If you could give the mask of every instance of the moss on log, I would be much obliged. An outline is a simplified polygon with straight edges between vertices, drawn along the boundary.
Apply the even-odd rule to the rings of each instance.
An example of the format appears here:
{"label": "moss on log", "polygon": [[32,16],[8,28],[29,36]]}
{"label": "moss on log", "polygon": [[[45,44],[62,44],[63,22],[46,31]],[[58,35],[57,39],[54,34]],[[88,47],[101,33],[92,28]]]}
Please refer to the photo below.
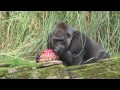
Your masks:
{"label": "moss on log", "polygon": [[[63,65],[62,64],[58,65],[52,65],[48,66],[50,65],[44,67],[43,65],[44,64],[39,63],[35,66],[37,67],[27,66],[22,66],[12,67],[8,64],[4,63],[0,63],[0,78],[3,79],[116,79],[120,78],[120,58],[113,58],[112,60],[112,58],[108,60],[102,60],[96,63],[80,65],[66,67]],[[31,62],[34,63],[36,62]],[[41,67],[42,65],[43,67]]]}

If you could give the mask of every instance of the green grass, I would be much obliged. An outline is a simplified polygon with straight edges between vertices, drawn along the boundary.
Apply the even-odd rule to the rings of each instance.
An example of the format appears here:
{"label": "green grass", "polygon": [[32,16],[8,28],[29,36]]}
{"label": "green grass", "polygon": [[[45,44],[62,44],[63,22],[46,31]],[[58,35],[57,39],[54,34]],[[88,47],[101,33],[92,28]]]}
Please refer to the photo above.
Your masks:
{"label": "green grass", "polygon": [[109,51],[111,55],[116,54],[120,52],[120,25],[119,27],[120,19],[120,12],[98,11],[92,11],[92,13],[89,13],[85,11],[10,11],[9,13],[9,17],[5,16],[1,22],[0,20],[0,53],[3,54],[10,56],[16,57],[22,59],[34,59],[33,56],[38,53],[40,53],[45,49],[47,48],[47,39],[48,33],[54,30],[54,27],[56,23],[62,22],[66,22],[81,32],[83,32],[87,34],[87,35],[91,37],[96,41],[103,45],[103,47]]}
{"label": "green grass", "polygon": [[30,67],[36,67],[36,62],[31,61],[33,62],[31,62],[27,60],[25,61],[26,60],[22,60],[19,58],[5,55],[0,55],[0,63],[9,64],[10,64],[10,67],[21,67],[25,66]]}

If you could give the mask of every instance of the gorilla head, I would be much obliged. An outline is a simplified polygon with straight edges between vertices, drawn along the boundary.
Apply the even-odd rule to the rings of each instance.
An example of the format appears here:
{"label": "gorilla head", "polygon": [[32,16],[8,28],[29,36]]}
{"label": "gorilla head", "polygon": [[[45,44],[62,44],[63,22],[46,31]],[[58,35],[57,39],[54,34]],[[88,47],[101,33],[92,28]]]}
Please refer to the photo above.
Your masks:
{"label": "gorilla head", "polygon": [[66,23],[60,23],[56,25],[54,31],[50,34],[48,36],[48,49],[53,49],[56,54],[60,57],[60,59],[63,63],[63,64],[68,66],[71,65],[75,65],[88,63],[92,63],[104,58],[105,60],[105,58],[109,58],[110,56],[108,52],[99,44],[97,43],[89,37],[86,35],[82,33],[81,33],[70,26]]}
{"label": "gorilla head", "polygon": [[52,46],[54,46],[54,51],[55,53],[60,55],[62,53],[66,50],[67,50],[69,46],[72,39],[73,34],[72,36],[73,32],[70,28],[69,30],[70,26],[67,26],[69,25],[65,23],[61,23],[57,25],[56,25],[55,29],[52,34],[52,38],[51,43],[52,41]]}

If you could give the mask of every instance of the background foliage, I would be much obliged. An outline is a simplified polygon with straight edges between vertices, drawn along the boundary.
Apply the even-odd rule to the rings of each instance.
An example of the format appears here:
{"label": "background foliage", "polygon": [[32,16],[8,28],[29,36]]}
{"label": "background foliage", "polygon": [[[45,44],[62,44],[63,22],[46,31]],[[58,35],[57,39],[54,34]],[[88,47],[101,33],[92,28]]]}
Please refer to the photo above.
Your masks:
{"label": "background foliage", "polygon": [[90,36],[91,37],[96,41],[103,45],[103,47],[107,49],[110,53],[111,55],[116,54],[118,54],[120,51],[120,12],[116,11],[11,11],[7,12],[0,12],[0,54],[5,55],[17,57],[24,59],[34,59],[34,57],[33,56],[38,53],[41,53],[42,50],[46,49],[47,41],[47,37],[49,32],[53,31],[54,29],[55,24],[61,22],[66,22],[81,32],[83,32]]}

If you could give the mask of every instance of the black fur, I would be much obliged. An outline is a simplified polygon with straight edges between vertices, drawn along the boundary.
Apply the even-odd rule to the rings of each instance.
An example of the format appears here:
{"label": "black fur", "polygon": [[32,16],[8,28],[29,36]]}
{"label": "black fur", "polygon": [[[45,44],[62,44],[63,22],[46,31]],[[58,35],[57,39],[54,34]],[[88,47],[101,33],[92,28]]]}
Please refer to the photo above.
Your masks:
{"label": "black fur", "polygon": [[64,23],[61,23],[57,24],[54,31],[50,34],[49,33],[48,40],[48,49],[53,49],[56,54],[59,55],[60,59],[63,63],[63,64],[68,66],[72,65],[85,64],[89,63],[93,63],[101,59],[109,58],[110,56],[108,52],[99,44],[94,41],[89,37],[82,33],[81,33],[70,26],[68,24]]}

